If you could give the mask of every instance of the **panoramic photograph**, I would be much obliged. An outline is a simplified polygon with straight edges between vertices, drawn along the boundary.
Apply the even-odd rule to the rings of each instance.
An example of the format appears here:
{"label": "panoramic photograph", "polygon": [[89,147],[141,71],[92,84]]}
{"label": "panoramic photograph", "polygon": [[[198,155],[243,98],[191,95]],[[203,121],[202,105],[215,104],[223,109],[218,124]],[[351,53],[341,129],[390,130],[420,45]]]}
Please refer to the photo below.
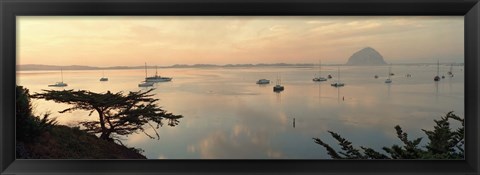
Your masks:
{"label": "panoramic photograph", "polygon": [[430,159],[439,160],[464,159],[465,74],[464,65],[464,16],[43,16],[16,16],[16,159],[312,159]]}

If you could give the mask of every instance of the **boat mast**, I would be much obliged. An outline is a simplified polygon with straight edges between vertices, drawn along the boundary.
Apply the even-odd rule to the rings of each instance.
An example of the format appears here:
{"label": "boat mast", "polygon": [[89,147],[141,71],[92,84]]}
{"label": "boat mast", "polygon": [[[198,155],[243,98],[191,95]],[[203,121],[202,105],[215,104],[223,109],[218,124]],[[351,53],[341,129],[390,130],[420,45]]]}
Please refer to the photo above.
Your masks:
{"label": "boat mast", "polygon": [[147,66],[145,61],[145,76],[147,79]]}
{"label": "boat mast", "polygon": [[277,78],[276,85],[279,85],[280,83],[279,74],[277,72]]}
{"label": "boat mast", "polygon": [[63,84],[63,69],[61,67],[61,81]]}
{"label": "boat mast", "polygon": [[320,78],[321,76],[321,60],[319,60],[319,69],[318,72]]}
{"label": "boat mast", "polygon": [[388,76],[388,79],[390,79],[391,75],[391,64],[390,64]]}
{"label": "boat mast", "polygon": [[156,64],[156,71],[155,76],[158,77],[158,66]]}
{"label": "boat mast", "polygon": [[340,82],[340,75],[339,66],[337,67],[338,69],[338,80],[336,81]]}
{"label": "boat mast", "polygon": [[439,76],[439,60],[437,60],[437,76]]}

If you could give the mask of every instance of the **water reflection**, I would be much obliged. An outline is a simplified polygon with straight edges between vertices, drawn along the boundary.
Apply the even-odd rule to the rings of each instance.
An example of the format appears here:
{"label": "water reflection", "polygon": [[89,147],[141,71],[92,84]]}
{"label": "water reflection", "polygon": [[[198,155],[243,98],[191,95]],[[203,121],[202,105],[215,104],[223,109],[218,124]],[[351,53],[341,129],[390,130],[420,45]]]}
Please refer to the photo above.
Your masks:
{"label": "water reflection", "polygon": [[293,118],[293,128],[295,128],[295,118]]}
{"label": "water reflection", "polygon": [[321,88],[322,84],[323,83],[316,83],[318,87],[318,100],[321,105],[322,97],[322,86]]}
{"label": "water reflection", "polygon": [[448,82],[449,88],[448,87],[449,91],[449,95],[451,95],[452,94],[453,80],[452,81],[453,77],[449,76]]}
{"label": "water reflection", "polygon": [[274,91],[276,98],[277,103],[281,104],[282,100],[282,94],[281,96],[282,92],[278,91]]}
{"label": "water reflection", "polygon": [[[395,79],[395,84],[385,86],[383,78],[373,79],[371,75],[385,74],[385,67],[351,67],[345,66],[342,70],[342,82],[349,83],[343,88],[330,87],[331,79],[325,82],[313,83],[311,77],[317,70],[297,68],[245,68],[225,69],[219,68],[189,69],[163,69],[162,73],[175,77],[171,82],[156,85],[154,92],[160,106],[169,112],[183,115],[182,123],[174,128],[164,127],[159,130],[160,140],[151,140],[140,134],[127,137],[124,143],[130,146],[144,149],[146,157],[154,159],[160,158],[179,159],[215,158],[236,159],[242,158],[255,159],[274,158],[319,159],[330,158],[322,148],[312,142],[311,137],[328,138],[327,130],[336,131],[356,144],[368,146],[380,150],[382,146],[398,143],[393,126],[399,125],[413,137],[425,137],[421,129],[431,127],[435,118],[451,110],[463,115],[464,103],[463,74],[457,74],[447,82],[448,91],[440,90],[438,84],[432,85],[432,77],[436,72],[436,67],[404,66],[395,66],[395,71],[399,76],[405,71],[416,76]],[[98,71],[63,71],[69,89],[83,89],[99,92],[135,91],[143,90],[136,85],[145,78],[143,70],[113,70],[108,72],[109,82],[98,82]],[[69,106],[35,99],[38,113],[52,111],[52,117],[57,117],[61,124],[90,119],[87,113],[79,112],[60,114],[56,112]],[[38,92],[42,89],[49,89],[46,85],[59,76],[57,72],[45,72],[41,74],[34,74],[30,72],[18,72],[18,83],[30,89],[31,92]],[[282,83],[287,89],[280,93],[271,92],[275,83],[259,87],[255,82],[260,78],[275,78],[261,75],[274,75],[282,71]],[[338,68],[325,66],[322,70],[326,74],[336,74]]]}
{"label": "water reflection", "polygon": [[[341,99],[340,98],[340,91],[341,87],[336,87],[337,91],[337,101],[339,104]],[[344,101],[344,96],[342,96],[342,101]]]}
{"label": "water reflection", "polygon": [[386,84],[387,86],[387,99],[390,99],[391,89],[391,83]]}

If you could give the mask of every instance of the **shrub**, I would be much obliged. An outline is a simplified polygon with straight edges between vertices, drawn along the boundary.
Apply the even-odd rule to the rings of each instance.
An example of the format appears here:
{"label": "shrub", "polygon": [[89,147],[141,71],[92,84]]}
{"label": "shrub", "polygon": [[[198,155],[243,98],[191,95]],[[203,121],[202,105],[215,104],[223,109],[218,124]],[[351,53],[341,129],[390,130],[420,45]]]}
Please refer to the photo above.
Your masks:
{"label": "shrub", "polygon": [[[342,137],[338,134],[332,131],[328,131],[334,139],[336,139],[342,150],[338,152],[319,138],[313,138],[314,142],[324,147],[333,159],[464,159],[464,119],[457,116],[451,111],[439,120],[433,120],[436,124],[433,131],[421,129],[427,136],[430,141],[423,149],[419,145],[422,139],[423,138],[417,138],[413,140],[408,140],[408,134],[403,132],[401,127],[397,125],[395,128],[397,135],[404,145],[402,146],[398,145],[394,145],[390,147],[383,147],[383,149],[387,154],[381,153],[370,148],[361,146],[361,150],[353,147],[351,142]],[[461,123],[461,127],[455,130],[451,129],[449,119],[460,122]]]}
{"label": "shrub", "polygon": [[16,141],[30,142],[34,141],[34,139],[44,132],[49,130],[56,124],[56,120],[49,118],[50,114],[46,114],[41,117],[32,115],[32,108],[31,101],[29,95],[29,90],[21,86],[17,86],[16,89]]}

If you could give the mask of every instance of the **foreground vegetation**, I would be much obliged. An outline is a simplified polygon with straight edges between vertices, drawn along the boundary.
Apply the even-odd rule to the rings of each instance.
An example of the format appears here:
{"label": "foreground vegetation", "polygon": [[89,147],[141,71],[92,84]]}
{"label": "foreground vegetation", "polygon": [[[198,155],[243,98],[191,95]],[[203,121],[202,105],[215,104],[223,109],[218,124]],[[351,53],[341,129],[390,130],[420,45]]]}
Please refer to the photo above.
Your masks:
{"label": "foreground vegetation", "polygon": [[[120,143],[120,144],[115,143],[112,134],[125,135],[140,131],[153,138],[145,132],[144,125],[151,126],[159,137],[156,129],[163,124],[162,119],[168,119],[168,125],[175,126],[181,116],[171,114],[161,109],[153,103],[155,99],[150,98],[149,91],[145,92],[132,92],[127,95],[120,93],[113,94],[109,92],[101,94],[85,91],[46,91],[46,93],[32,95],[35,97],[74,105],[60,113],[80,109],[91,110],[90,114],[95,111],[99,112],[100,116],[100,121],[89,121],[80,123],[84,128],[58,125],[54,117],[52,119],[48,113],[40,117],[32,114],[32,106],[28,89],[17,85],[16,94],[16,152],[17,158],[68,159],[147,159],[141,154],[142,150],[133,148],[129,148]],[[149,123],[151,120],[158,126],[155,127]],[[100,134],[100,139],[94,134]]]}
{"label": "foreground vegetation", "polygon": [[146,157],[141,154],[141,150],[131,148],[111,142],[100,139],[94,135],[86,133],[78,128],[72,128],[60,125],[55,125],[48,131],[44,132],[35,139],[35,141],[26,143],[22,142],[17,143],[17,158],[40,159],[146,159]]}
{"label": "foreground vegetation", "polygon": [[[403,132],[402,128],[398,124],[395,128],[398,138],[402,141],[403,145],[394,145],[390,147],[383,147],[384,154],[371,148],[360,146],[360,149],[354,148],[351,142],[342,137],[338,134],[332,131],[328,131],[334,139],[338,141],[342,151],[337,151],[319,138],[313,138],[314,142],[324,147],[333,159],[463,159],[465,155],[464,148],[464,119],[457,116],[451,111],[439,120],[433,120],[436,124],[433,131],[421,129],[428,136],[429,142],[424,146],[418,146],[423,138],[418,138],[411,140],[408,139],[408,134]],[[450,128],[450,120],[456,121],[461,123],[461,127],[454,129]]]}
{"label": "foreground vegetation", "polygon": [[[180,115],[175,115],[168,113],[156,104],[159,99],[150,98],[154,95],[149,93],[155,89],[151,89],[144,92],[130,92],[124,95],[122,92],[112,93],[109,91],[106,93],[98,93],[82,90],[64,90],[60,91],[52,90],[46,90],[42,93],[36,93],[31,96],[33,98],[43,99],[71,105],[72,106],[59,112],[62,113],[78,110],[84,110],[90,112],[89,115],[95,112],[99,115],[95,120],[79,122],[87,132],[94,134],[100,134],[100,139],[111,141],[115,141],[121,142],[118,136],[141,132],[151,138],[155,138],[159,139],[158,129],[163,125],[166,119],[169,126],[176,126],[180,122],[177,120],[183,117]],[[147,133],[145,129],[149,128],[155,133]]]}

